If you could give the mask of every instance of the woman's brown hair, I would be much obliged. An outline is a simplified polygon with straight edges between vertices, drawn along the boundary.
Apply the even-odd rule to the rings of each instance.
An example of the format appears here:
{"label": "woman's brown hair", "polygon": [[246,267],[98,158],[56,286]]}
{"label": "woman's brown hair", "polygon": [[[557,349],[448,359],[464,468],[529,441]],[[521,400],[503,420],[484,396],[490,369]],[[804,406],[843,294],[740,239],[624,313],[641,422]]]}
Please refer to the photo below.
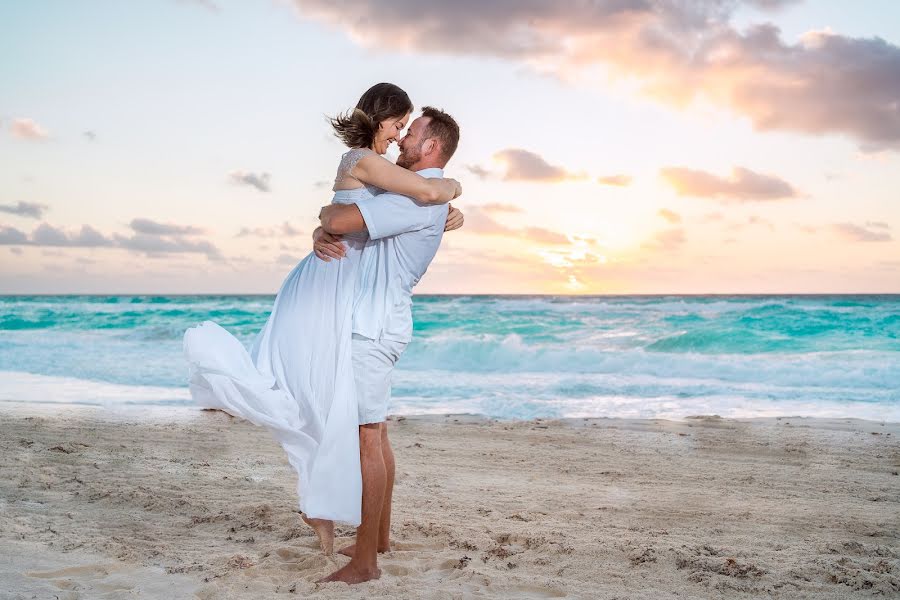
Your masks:
{"label": "woman's brown hair", "polygon": [[337,137],[347,146],[351,148],[371,148],[380,124],[384,120],[402,117],[413,110],[413,105],[407,93],[397,86],[390,83],[378,83],[370,88],[362,95],[354,109],[329,119]]}

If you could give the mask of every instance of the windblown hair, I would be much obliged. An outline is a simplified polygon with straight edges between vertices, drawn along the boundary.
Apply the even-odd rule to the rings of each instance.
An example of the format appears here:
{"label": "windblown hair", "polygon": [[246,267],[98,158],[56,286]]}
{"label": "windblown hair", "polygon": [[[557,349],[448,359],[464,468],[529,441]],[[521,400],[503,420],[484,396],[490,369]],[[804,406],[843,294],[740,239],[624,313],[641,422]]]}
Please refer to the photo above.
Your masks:
{"label": "windblown hair", "polygon": [[459,126],[453,117],[441,110],[430,106],[427,106],[422,109],[422,116],[431,118],[425,131],[422,135],[423,138],[435,138],[439,140],[444,161],[449,161],[456,150],[458,145],[460,134]]}
{"label": "windblown hair", "polygon": [[407,93],[397,86],[389,83],[380,83],[371,87],[362,95],[354,109],[329,119],[337,137],[347,146],[351,148],[370,148],[373,143],[381,122],[385,120],[402,117],[413,110],[413,105]]}

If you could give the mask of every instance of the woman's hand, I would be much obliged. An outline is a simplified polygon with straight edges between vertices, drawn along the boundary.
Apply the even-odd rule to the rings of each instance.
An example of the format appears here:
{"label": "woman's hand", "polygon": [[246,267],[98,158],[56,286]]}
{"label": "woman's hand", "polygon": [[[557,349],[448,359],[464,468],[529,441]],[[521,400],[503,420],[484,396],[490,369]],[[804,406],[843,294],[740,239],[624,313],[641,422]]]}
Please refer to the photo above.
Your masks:
{"label": "woman's hand", "polygon": [[433,178],[428,180],[430,186],[432,191],[430,197],[424,201],[428,204],[437,205],[446,203],[458,197],[462,194],[461,184],[457,180],[450,178]]}
{"label": "woman's hand", "polygon": [[346,249],[342,241],[342,236],[330,234],[320,227],[317,227],[314,231],[312,236],[314,241],[313,250],[317,257],[326,262],[330,262],[331,258],[340,259],[345,256]]}
{"label": "woman's hand", "polygon": [[453,182],[455,185],[454,194],[453,199],[455,199],[462,195],[462,187],[459,181],[456,180],[451,178],[449,181]]}
{"label": "woman's hand", "polygon": [[449,205],[449,210],[444,230],[445,232],[458,229],[464,225],[464,218],[463,214],[460,210]]}

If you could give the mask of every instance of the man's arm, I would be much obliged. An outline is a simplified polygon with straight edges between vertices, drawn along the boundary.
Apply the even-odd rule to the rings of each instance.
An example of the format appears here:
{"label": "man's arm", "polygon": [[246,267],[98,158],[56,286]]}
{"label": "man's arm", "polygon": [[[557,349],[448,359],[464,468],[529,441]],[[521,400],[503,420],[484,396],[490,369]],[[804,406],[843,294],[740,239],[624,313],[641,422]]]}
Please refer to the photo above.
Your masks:
{"label": "man's arm", "polygon": [[322,229],[329,233],[338,235],[362,231],[367,229],[365,220],[356,204],[332,204],[322,208],[319,215],[320,222]]}
{"label": "man's arm", "polygon": [[[343,205],[332,204],[322,208],[319,216],[321,225],[318,229],[333,235],[338,235],[367,230],[366,223],[359,208],[355,204]],[[463,212],[451,205],[449,211],[446,222],[445,231],[451,231],[461,228],[464,222]],[[314,232],[314,241],[318,241]]]}
{"label": "man's arm", "polygon": [[355,205],[364,222],[364,227],[368,232],[370,239],[374,240],[424,229],[432,224],[437,212],[446,216],[447,205],[423,205],[408,197],[391,193],[386,193],[372,197],[358,200]]}

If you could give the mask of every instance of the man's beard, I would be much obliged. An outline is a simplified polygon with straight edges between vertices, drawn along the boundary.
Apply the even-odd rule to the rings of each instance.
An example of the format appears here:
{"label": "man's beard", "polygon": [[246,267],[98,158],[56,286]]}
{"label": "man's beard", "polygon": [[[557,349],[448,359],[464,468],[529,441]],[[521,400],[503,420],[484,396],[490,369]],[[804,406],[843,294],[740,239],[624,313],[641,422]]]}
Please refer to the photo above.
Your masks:
{"label": "man's beard", "polygon": [[415,147],[402,150],[396,161],[397,165],[403,168],[408,168],[418,162],[421,158],[420,147]]}

